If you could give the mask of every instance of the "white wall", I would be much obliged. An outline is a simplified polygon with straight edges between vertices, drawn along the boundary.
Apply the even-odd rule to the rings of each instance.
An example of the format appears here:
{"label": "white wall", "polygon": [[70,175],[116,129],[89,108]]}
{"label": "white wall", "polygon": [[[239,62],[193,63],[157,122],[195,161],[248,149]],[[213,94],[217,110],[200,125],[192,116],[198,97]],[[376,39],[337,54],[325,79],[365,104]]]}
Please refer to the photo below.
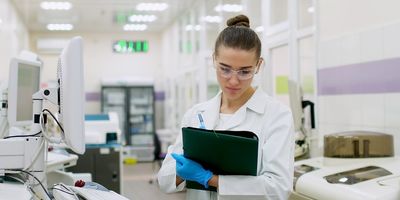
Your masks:
{"label": "white wall", "polygon": [[22,21],[13,4],[8,0],[1,0],[0,3],[0,65],[0,82],[6,81],[8,79],[9,71],[9,67],[10,59],[18,55],[22,49],[28,49],[29,45],[29,34],[25,25]]}
{"label": "white wall", "polygon": [[[90,93],[95,92],[100,92],[102,78],[135,77],[147,77],[154,78],[157,86],[162,75],[161,68],[161,34],[155,33],[142,33],[136,32],[119,34],[109,33],[63,33],[35,32],[31,34],[31,45],[33,50],[36,51],[36,42],[38,38],[71,38],[77,35],[82,36],[84,41],[84,56],[85,78],[85,91]],[[112,46],[113,42],[121,39],[126,40],[147,40],[149,43],[149,49],[147,53],[117,54],[112,52]],[[43,77],[43,81],[54,80],[56,76],[56,70],[58,54],[47,54],[38,52],[44,63]],[[86,113],[100,113],[100,101],[89,101],[86,106]]]}
{"label": "white wall", "polygon": [[400,14],[399,9],[400,5],[400,1],[396,0],[330,0],[318,0],[319,4],[319,22],[320,36],[322,40],[340,35],[356,32],[380,26],[384,24],[399,20]]}
{"label": "white wall", "polygon": [[[368,0],[354,0],[350,1],[340,0],[325,0],[319,1],[320,9],[320,14],[319,25],[320,29],[319,60],[318,69],[322,69],[336,67],[351,64],[356,64],[391,58],[400,57],[400,12],[397,11],[400,6],[400,1],[396,0],[384,0],[380,1]],[[326,95],[318,97],[319,132],[322,134],[348,130],[369,130],[393,134],[395,139],[395,154],[400,156],[400,93],[373,93],[367,94]]]}

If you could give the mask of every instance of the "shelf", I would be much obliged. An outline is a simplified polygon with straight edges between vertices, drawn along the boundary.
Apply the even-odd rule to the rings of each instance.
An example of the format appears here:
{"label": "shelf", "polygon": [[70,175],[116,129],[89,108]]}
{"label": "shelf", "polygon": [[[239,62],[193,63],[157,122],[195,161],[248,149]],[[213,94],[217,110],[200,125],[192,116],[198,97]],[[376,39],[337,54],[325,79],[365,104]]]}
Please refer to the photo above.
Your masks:
{"label": "shelf", "polygon": [[144,143],[142,140],[149,142],[153,141],[152,135],[155,134],[155,109],[154,87],[150,86],[129,86],[126,85],[122,86],[114,86],[110,88],[102,85],[102,110],[106,111],[109,110],[114,110],[118,111],[120,119],[120,124],[122,123],[121,129],[124,131],[123,136],[127,144]]}
{"label": "shelf", "polygon": [[131,101],[130,104],[139,105],[147,105],[151,106],[152,104],[153,103],[147,100],[143,101]]}
{"label": "shelf", "polygon": [[154,113],[130,113],[130,116],[134,116],[145,115],[154,115]]}
{"label": "shelf", "polygon": [[136,132],[132,133],[131,131],[131,135],[150,135],[154,133],[155,132]]}
{"label": "shelf", "polygon": [[117,107],[121,106],[125,106],[125,104],[115,104],[109,103],[105,103],[104,107],[115,107],[119,106]]}

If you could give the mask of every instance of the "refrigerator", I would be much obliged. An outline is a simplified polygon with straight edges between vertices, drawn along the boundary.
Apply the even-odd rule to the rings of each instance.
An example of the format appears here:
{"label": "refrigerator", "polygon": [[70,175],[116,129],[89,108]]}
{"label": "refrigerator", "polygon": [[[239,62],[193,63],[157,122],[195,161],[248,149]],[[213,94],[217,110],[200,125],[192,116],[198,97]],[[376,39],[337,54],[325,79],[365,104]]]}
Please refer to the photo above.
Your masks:
{"label": "refrigerator", "polygon": [[112,111],[118,113],[122,135],[122,144],[125,144],[124,153],[125,157],[132,157],[140,161],[152,161],[154,158],[154,145],[155,123],[155,119],[154,86],[149,84],[147,85],[142,84],[138,85],[130,84],[132,85],[125,84],[117,85],[119,84],[105,85],[103,83],[101,90],[101,110],[105,113]]}

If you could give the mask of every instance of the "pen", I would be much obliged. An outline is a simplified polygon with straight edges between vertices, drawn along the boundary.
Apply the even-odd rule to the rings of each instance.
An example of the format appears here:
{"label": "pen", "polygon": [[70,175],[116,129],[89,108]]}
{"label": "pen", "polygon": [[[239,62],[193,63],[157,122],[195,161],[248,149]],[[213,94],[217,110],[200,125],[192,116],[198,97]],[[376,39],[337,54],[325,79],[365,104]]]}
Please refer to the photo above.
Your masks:
{"label": "pen", "polygon": [[206,129],[203,119],[201,113],[198,113],[199,123],[200,121],[200,127],[198,128],[205,129]]}

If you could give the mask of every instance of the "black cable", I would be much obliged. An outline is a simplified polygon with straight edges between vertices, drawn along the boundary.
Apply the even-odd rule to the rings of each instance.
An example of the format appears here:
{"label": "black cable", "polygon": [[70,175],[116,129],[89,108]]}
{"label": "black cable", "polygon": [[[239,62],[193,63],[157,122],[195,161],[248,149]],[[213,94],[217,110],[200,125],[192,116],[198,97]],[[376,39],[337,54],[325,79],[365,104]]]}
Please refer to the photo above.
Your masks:
{"label": "black cable", "polygon": [[50,195],[47,190],[39,179],[35,176],[29,172],[24,170],[15,170],[18,171],[23,172],[29,175],[35,179],[40,185],[46,194],[49,198],[49,199],[53,199]]}
{"label": "black cable", "polygon": [[64,185],[65,184],[60,183],[56,185],[59,185],[65,189],[67,190],[71,190]]}
{"label": "black cable", "polygon": [[22,137],[33,137],[37,136],[41,133],[42,133],[40,130],[39,132],[34,134],[28,135],[21,135],[9,136],[3,138],[5,139],[13,138]]}
{"label": "black cable", "polygon": [[31,193],[38,199],[42,200],[36,193],[31,186],[27,186]]}
{"label": "black cable", "polygon": [[9,175],[4,175],[7,177],[17,181],[23,184],[26,183],[24,181],[17,177],[16,177]]}
{"label": "black cable", "polygon": [[56,118],[51,112],[51,111],[47,109],[43,109],[42,112],[48,112],[52,117],[55,121],[61,130],[63,134],[64,133],[64,129],[63,128],[59,122]]}
{"label": "black cable", "polygon": [[66,193],[70,195],[74,195],[74,194],[68,191],[62,189],[56,188],[52,187],[54,188],[51,188],[49,189],[56,190]]}
{"label": "black cable", "polygon": [[[64,185],[65,184],[60,183],[59,184],[55,184],[53,187],[53,189],[56,189],[61,191],[66,192],[69,194],[74,196],[74,198],[75,196],[77,200],[82,199],[78,197],[80,195],[78,194],[77,194],[69,188]],[[66,190],[62,190],[58,188],[55,188],[55,186],[56,186],[58,185],[65,189]]]}

